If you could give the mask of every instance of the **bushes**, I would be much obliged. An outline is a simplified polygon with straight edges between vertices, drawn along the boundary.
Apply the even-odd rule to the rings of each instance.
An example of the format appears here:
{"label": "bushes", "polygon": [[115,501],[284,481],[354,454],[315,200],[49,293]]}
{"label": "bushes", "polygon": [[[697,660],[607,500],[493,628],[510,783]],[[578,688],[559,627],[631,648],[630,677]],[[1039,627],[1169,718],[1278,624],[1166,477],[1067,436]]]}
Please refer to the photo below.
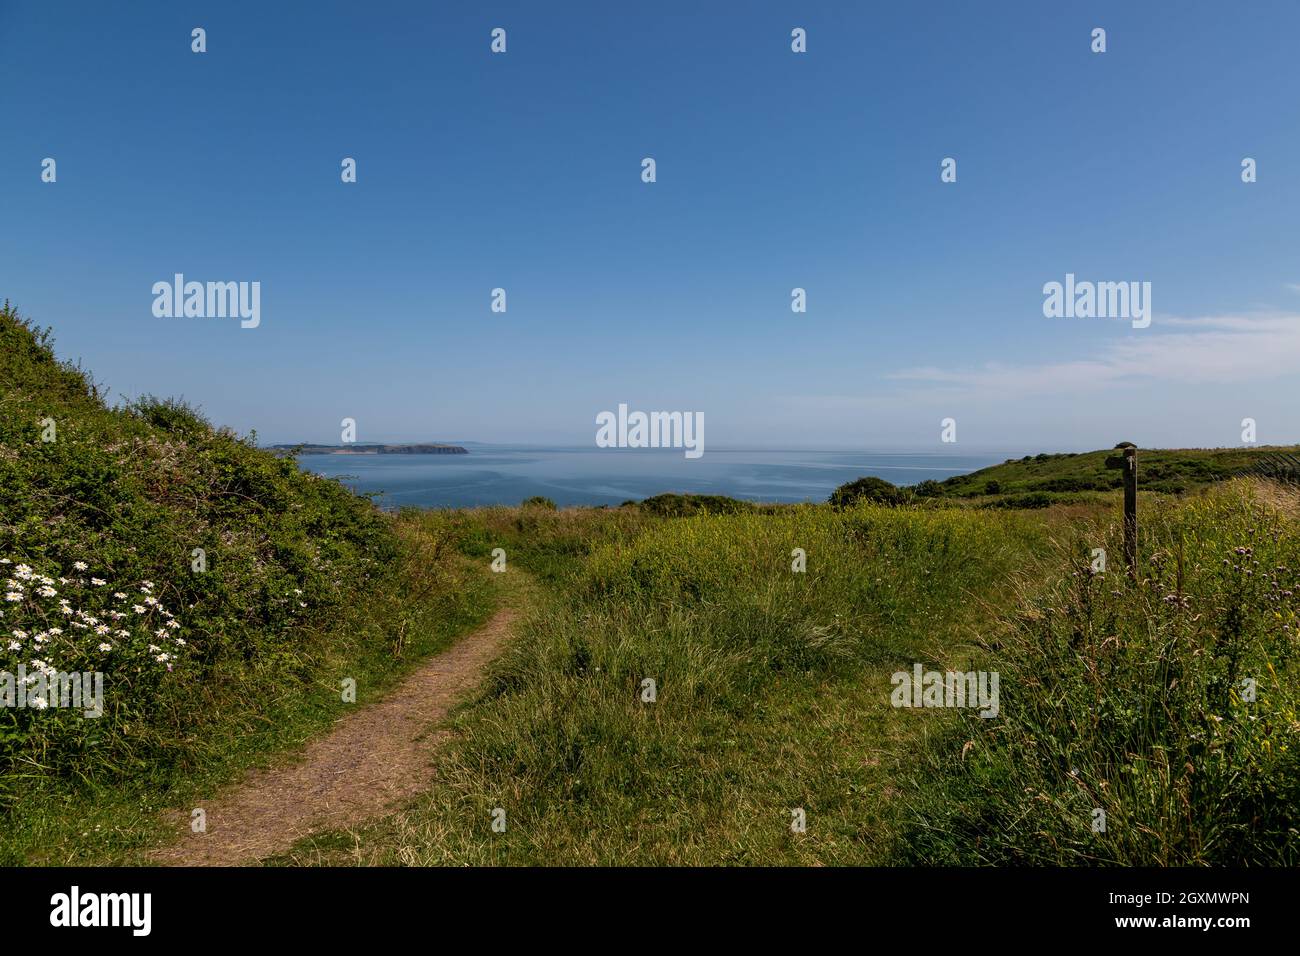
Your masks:
{"label": "bushes", "polygon": [[747,502],[724,496],[686,494],[662,494],[642,500],[640,508],[651,514],[666,517],[679,517],[706,514],[734,514],[752,512],[755,506]]}
{"label": "bushes", "polygon": [[[305,662],[320,652],[303,635],[322,626],[398,553],[391,525],[369,502],[225,431],[215,431],[202,415],[182,402],[145,397],[112,410],[81,371],[56,360],[47,332],[33,328],[7,306],[0,313],[0,547],[6,590],[19,599],[0,603],[0,671],[41,663],[56,671],[102,670],[106,714],[97,720],[70,719],[81,727],[75,740],[67,734],[69,715],[0,709],[0,773],[33,759],[53,774],[116,774],[126,760],[163,759],[176,738],[190,732],[203,717],[200,704],[275,673],[300,682]],[[54,423],[53,441],[47,441],[47,419]]]}
{"label": "bushes", "polygon": [[906,503],[909,498],[908,492],[883,479],[872,476],[867,476],[841,486],[834,491],[828,500],[832,506],[838,508],[848,507],[859,501],[869,502],[887,505],[900,505]]}

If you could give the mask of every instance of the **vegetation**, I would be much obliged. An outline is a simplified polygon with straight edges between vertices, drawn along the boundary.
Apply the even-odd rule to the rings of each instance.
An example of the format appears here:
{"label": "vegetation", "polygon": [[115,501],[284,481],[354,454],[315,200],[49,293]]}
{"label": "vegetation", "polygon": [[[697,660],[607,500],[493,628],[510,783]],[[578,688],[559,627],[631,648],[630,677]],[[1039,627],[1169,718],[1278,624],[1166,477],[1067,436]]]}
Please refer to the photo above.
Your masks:
{"label": "vegetation", "polygon": [[[940,483],[945,497],[964,498],[986,495],[1050,494],[1054,501],[1064,493],[1107,491],[1122,488],[1122,472],[1107,466],[1106,461],[1131,443],[1122,442],[1114,449],[1075,454],[1041,454],[1008,460],[1002,464],[948,479]],[[1297,449],[1260,446],[1248,448],[1214,449],[1139,450],[1139,487],[1146,491],[1177,494],[1250,473],[1269,460]]]}
{"label": "vegetation", "polygon": [[[0,312],[0,562],[0,673],[102,672],[104,714],[96,720],[41,700],[0,711],[0,862],[56,848],[92,807],[160,805],[207,775],[221,776],[328,722],[342,705],[335,674],[378,683],[484,617],[490,606],[487,583],[459,562],[418,560],[437,548],[436,538],[414,537],[339,484],[304,473],[295,465],[209,423],[182,402],[145,397],[113,409],[83,371],[56,360],[48,331],[33,327],[6,305]],[[114,816],[114,840],[128,845],[146,839],[147,816],[131,811],[129,824]]]}

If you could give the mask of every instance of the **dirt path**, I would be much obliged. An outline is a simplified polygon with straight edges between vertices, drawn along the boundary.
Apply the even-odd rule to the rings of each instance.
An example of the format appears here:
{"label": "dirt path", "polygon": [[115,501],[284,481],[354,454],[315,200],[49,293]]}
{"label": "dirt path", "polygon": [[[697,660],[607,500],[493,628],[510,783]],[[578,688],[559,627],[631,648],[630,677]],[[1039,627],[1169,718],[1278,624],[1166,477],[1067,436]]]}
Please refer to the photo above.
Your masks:
{"label": "dirt path", "polygon": [[448,650],[428,660],[383,699],[341,719],[330,733],[308,744],[301,761],[291,766],[258,771],[202,808],[206,811],[206,833],[192,833],[187,820],[182,839],[152,855],[153,863],[191,866],[248,864],[279,853],[310,833],[359,823],[379,814],[391,805],[430,787],[434,774],[431,757],[448,732],[430,730],[444,719],[452,706],[476,686],[508,636],[515,612],[507,608]]}

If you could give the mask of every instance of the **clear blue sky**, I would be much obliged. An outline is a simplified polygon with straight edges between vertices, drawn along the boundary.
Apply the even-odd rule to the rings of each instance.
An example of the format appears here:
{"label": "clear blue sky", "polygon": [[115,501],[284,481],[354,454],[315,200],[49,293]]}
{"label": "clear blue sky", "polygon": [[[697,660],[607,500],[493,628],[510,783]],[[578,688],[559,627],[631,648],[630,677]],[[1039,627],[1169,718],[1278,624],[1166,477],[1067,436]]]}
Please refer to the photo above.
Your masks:
{"label": "clear blue sky", "polygon": [[[216,420],[269,441],[338,441],[340,418],[356,418],[360,440],[594,441],[596,413],[626,401],[633,409],[703,411],[710,446],[936,448],[943,416],[958,419],[958,450],[1084,449],[1130,439],[1145,445],[1236,445],[1243,417],[1256,418],[1261,442],[1300,441],[1300,65],[1300,3],[1278,2],[916,3],[46,3],[0,0],[0,295],[55,332],[61,354],[81,361],[118,396],[183,395]],[[1117,320],[1044,318],[1042,285],[1070,272],[1082,279],[1151,281],[1156,322],[1145,330]],[[261,281],[261,328],[221,319],[155,318],[150,288],[180,271],[189,279]],[[490,30],[508,30],[508,53],[489,53]],[[807,28],[809,53],[791,53],[790,30]],[[356,157],[359,182],[340,183],[342,157]],[[807,288],[808,313],[790,312],[790,289]],[[208,53],[190,53],[192,27],[207,29]],[[957,158],[958,182],[940,183],[940,160]],[[491,288],[507,289],[508,313],[489,311]],[[40,182],[41,159],[57,159],[58,183]],[[1258,183],[1241,183],[1240,161],[1257,159]],[[642,157],[656,158],[658,182],[641,183]],[[1094,26],[1107,29],[1107,53],[1089,51]]]}

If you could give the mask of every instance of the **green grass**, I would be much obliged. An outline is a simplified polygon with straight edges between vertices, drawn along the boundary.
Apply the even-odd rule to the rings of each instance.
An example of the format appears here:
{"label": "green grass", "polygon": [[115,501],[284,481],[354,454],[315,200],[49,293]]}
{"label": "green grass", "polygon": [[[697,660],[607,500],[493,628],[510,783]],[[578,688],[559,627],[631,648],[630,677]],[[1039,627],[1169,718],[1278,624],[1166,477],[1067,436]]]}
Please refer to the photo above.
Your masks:
{"label": "green grass", "polygon": [[[980,512],[922,512],[864,506],[840,512],[811,505],[767,514],[715,515],[638,524],[618,512],[574,511],[543,519],[534,539],[551,542],[545,552],[590,553],[541,599],[478,701],[460,712],[457,738],[439,759],[439,786],[407,810],[355,834],[327,834],[299,845],[276,863],[539,864],[886,863],[898,815],[895,767],[950,715],[900,715],[889,706],[889,674],[916,661],[960,666],[973,654],[981,623],[1013,595],[1009,577],[1046,549],[1049,523],[1040,517]],[[606,520],[620,523],[594,549],[582,542]],[[507,832],[492,833],[489,814],[496,806],[507,809]],[[791,809],[804,808],[809,832],[791,833]],[[497,509],[484,546],[511,522]],[[807,572],[791,570],[794,548],[807,552]],[[657,701],[642,702],[644,679],[656,680]]]}
{"label": "green grass", "polygon": [[[1002,719],[985,722],[965,711],[961,722],[914,764],[904,783],[912,817],[898,838],[898,859],[909,862],[956,864],[1157,865],[1297,865],[1300,849],[1294,809],[1300,804],[1300,688],[1296,649],[1300,638],[1300,502],[1289,493],[1244,481],[1183,501],[1167,501],[1144,516],[1141,573],[1134,582],[1115,569],[1097,575],[1084,557],[1094,546],[1120,552],[1114,525],[1083,527],[1060,558],[1053,586],[1023,599],[1012,630],[986,648],[1002,674]],[[1096,811],[1104,812],[1105,831],[1093,832]]]}
{"label": "green grass", "polygon": [[[1300,600],[1300,506],[1288,491],[1240,480],[1184,498],[1143,495],[1141,574],[1135,582],[1114,566],[1121,549],[1116,509],[1078,506],[1021,512],[956,509],[806,506],[753,513],[646,520],[632,509],[567,511],[539,517],[505,508],[457,515],[462,543],[488,549],[526,526],[527,563],[556,570],[482,695],[455,716],[456,738],[439,756],[439,786],[401,811],[369,825],[304,840],[274,864],[522,865],[849,864],[1295,865],[1300,853],[1292,812],[1300,793],[1295,651]],[[1000,718],[986,721],[972,711],[894,709],[890,676],[913,666],[1000,672]],[[1109,571],[1092,573],[1092,548],[1112,554]],[[508,813],[505,833],[492,832],[491,813],[498,806]],[[807,552],[807,572],[790,570],[794,548]],[[795,808],[806,812],[807,833],[789,829]],[[1257,700],[1242,700],[1244,678],[1256,679]],[[641,699],[646,677],[656,680],[657,701]],[[1093,833],[1094,809],[1105,810],[1107,828]]]}

